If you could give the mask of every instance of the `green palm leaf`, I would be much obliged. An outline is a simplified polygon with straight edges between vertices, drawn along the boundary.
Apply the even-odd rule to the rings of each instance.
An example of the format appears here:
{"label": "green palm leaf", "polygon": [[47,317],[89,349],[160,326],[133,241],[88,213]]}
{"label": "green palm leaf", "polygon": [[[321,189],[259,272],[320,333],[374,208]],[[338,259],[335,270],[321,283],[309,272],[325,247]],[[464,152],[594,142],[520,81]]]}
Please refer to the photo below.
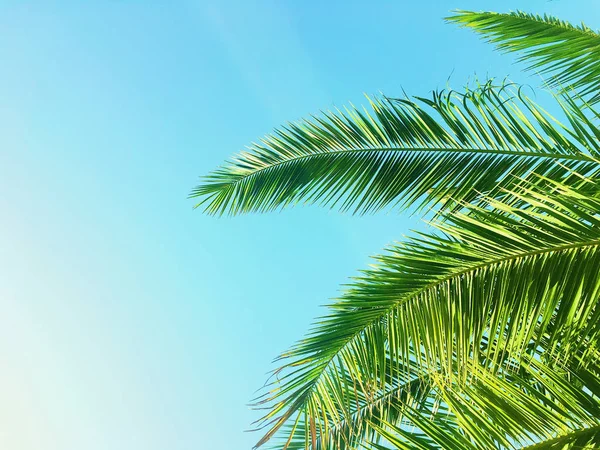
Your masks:
{"label": "green palm leaf", "polygon": [[371,100],[372,112],[354,108],[333,112],[282,128],[207,177],[191,194],[211,214],[235,214],[253,211],[266,211],[302,202],[320,204],[361,213],[376,211],[389,206],[415,204],[426,205],[437,204],[442,209],[453,209],[458,203],[474,201],[482,192],[492,196],[499,189],[514,186],[515,177],[523,177],[532,172],[566,182],[573,170],[588,177],[598,173],[600,149],[597,138],[600,131],[593,122],[578,122],[578,115],[585,114],[566,97],[558,100],[570,121],[578,123],[578,128],[562,125],[513,86],[495,87],[489,82],[474,90],[434,92],[431,98],[397,99],[384,98]]}
{"label": "green palm leaf", "polygon": [[501,51],[522,53],[520,60],[529,63],[527,70],[536,70],[543,74],[549,74],[548,85],[570,91],[574,90],[582,97],[586,97],[591,104],[600,100],[600,35],[584,25],[574,26],[569,23],[547,15],[541,16],[518,12],[506,14],[487,12],[456,11],[458,12],[445,20],[470,28],[484,36],[488,41],[496,45]]}
{"label": "green palm leaf", "polygon": [[[544,358],[555,361],[581,351],[594,352],[600,333],[600,311],[595,307],[600,295],[600,282],[597,276],[600,259],[600,202],[566,186],[554,185],[554,195],[549,195],[534,185],[510,196],[519,199],[520,207],[489,198],[492,209],[470,206],[467,213],[454,213],[435,225],[443,233],[436,235],[422,235],[392,248],[380,258],[378,267],[365,273],[331,309],[332,313],[322,319],[308,336],[283,357],[290,360],[282,368],[286,373],[263,402],[273,406],[265,420],[277,419],[261,445],[297,412],[316,422],[313,433],[321,436],[347,418],[350,411],[341,406],[355,404],[368,409],[374,400],[391,388],[389,380],[406,381],[426,376],[437,389],[446,389],[448,385],[467,386],[482,369],[493,376],[499,376],[522,364],[523,358],[542,347]],[[532,428],[530,432],[545,435],[562,420],[549,414],[545,429]],[[476,440],[478,430],[485,429],[483,422],[468,433],[469,439]],[[455,402],[452,410],[469,405]],[[541,418],[541,409],[534,417]],[[462,419],[461,427],[469,423]]]}

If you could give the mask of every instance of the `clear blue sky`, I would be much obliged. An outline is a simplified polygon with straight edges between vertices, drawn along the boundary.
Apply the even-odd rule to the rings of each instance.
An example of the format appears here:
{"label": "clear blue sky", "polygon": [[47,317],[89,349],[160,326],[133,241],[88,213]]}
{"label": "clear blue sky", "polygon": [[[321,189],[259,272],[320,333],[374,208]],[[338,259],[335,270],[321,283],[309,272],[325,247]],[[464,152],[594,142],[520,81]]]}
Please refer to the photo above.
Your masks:
{"label": "clear blue sky", "polygon": [[108,0],[51,2],[0,1],[0,445],[13,450],[131,450],[248,449],[260,436],[243,432],[258,415],[245,405],[265,380],[272,358],[302,336],[324,303],[383,246],[418,226],[418,220],[395,214],[358,218],[310,207],[270,214],[218,219],[201,215],[185,197],[200,176],[280,123],[350,101],[361,103],[363,93],[424,94],[450,80],[457,88],[476,73],[538,83],[535,77],[522,77],[510,56],[500,56],[470,33],[445,24],[440,20],[451,8],[547,12],[600,28],[600,8],[595,0],[525,1],[264,1],[166,2]]}

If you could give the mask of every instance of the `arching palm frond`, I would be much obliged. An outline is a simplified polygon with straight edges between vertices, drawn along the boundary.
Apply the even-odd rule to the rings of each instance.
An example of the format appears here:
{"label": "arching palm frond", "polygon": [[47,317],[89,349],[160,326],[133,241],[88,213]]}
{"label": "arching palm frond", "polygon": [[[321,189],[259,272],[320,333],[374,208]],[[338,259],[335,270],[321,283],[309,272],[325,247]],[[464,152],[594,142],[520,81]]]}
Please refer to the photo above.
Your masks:
{"label": "arching palm frond", "polygon": [[484,36],[488,41],[496,45],[501,51],[522,53],[520,60],[528,64],[527,69],[549,75],[548,85],[568,91],[575,91],[589,102],[594,103],[600,100],[600,35],[583,24],[575,27],[569,23],[547,15],[542,16],[519,12],[508,13],[457,11],[455,15],[449,17],[445,20],[470,28]]}
{"label": "arching palm frond", "polygon": [[[544,363],[549,366],[580,352],[584,363],[596,350],[600,333],[600,281],[597,275],[600,264],[600,199],[583,195],[577,190],[545,180],[554,185],[550,193],[531,182],[510,194],[511,202],[518,198],[519,206],[488,198],[490,207],[468,206],[466,211],[452,213],[435,224],[441,233],[419,236],[393,247],[378,260],[378,266],[357,279],[341,299],[331,306],[331,313],[320,321],[308,336],[283,356],[287,361],[281,369],[282,376],[262,403],[272,406],[264,422],[274,421],[260,446],[291,418],[297,426],[285,442],[294,443],[320,439],[326,449],[326,441],[339,443],[340,437],[332,438],[338,429],[348,432],[343,423],[350,423],[358,411],[373,411],[387,419],[395,402],[377,402],[389,391],[418,379],[442,393],[450,393],[442,399],[459,419],[460,434],[470,441],[491,445],[499,442],[509,449],[511,440],[533,436],[548,437],[564,417],[543,403],[536,408],[533,400],[527,404],[540,424],[527,428],[524,415],[519,422],[525,437],[499,426],[487,428],[483,422],[469,429],[468,419],[477,411],[483,419],[487,413],[485,399],[473,406],[474,394],[468,390],[486,378],[502,380],[522,368]],[[514,410],[523,399],[514,393]],[[511,383],[501,386],[505,391],[514,388]],[[431,400],[425,397],[419,403],[421,407]],[[305,428],[297,425],[305,422],[313,425]],[[458,385],[463,391],[447,390]],[[548,369],[543,376],[555,373]]]}
{"label": "arching palm frond", "polygon": [[371,101],[372,112],[355,109],[325,113],[321,116],[282,128],[204,179],[203,184],[194,189],[191,196],[198,197],[206,212],[213,214],[235,214],[253,211],[266,211],[302,202],[320,204],[361,213],[370,212],[396,205],[436,205],[443,210],[455,208],[458,203],[474,201],[482,192],[491,196],[496,189],[513,187],[515,177],[525,177],[532,171],[556,180],[565,180],[574,169],[583,176],[598,174],[600,151],[598,140],[600,130],[593,122],[581,123],[576,116],[583,113],[574,102],[569,103],[567,98],[560,100],[569,121],[578,123],[578,128],[562,125],[513,86],[495,87],[489,82],[477,88],[460,93],[449,91],[434,92],[430,98],[419,97],[402,99],[380,98]]}

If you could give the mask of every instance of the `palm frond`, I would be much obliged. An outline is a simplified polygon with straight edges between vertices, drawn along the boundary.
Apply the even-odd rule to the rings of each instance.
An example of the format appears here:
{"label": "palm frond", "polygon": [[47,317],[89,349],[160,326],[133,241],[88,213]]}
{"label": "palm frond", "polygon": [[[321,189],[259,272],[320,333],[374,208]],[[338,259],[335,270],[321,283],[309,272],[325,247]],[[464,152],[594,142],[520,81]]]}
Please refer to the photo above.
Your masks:
{"label": "palm frond", "polygon": [[[600,264],[600,200],[580,194],[578,190],[556,183],[550,195],[536,183],[526,183],[521,189],[510,193],[511,203],[489,198],[487,207],[469,205],[466,212],[456,212],[435,223],[439,234],[419,235],[405,243],[394,246],[378,260],[378,266],[365,272],[331,308],[331,314],[321,319],[309,335],[283,356],[287,361],[281,368],[282,377],[262,402],[272,408],[265,421],[275,420],[260,446],[296,413],[316,422],[315,435],[320,436],[353,413],[341,405],[358,404],[368,408],[370,401],[391,388],[389,380],[409,381],[417,377],[427,377],[438,390],[454,385],[465,386],[473,383],[473,377],[483,369],[491,376],[501,376],[522,366],[523,358],[536,354],[543,347],[543,357],[555,362],[575,353],[596,349],[600,333],[600,309],[596,307],[600,294],[600,281],[597,275]],[[453,409],[470,406],[454,399]],[[555,427],[550,414],[543,424]],[[543,435],[548,430],[532,428],[531,432]],[[466,433],[471,440],[477,432]]]}
{"label": "palm frond", "polygon": [[462,93],[452,91],[434,92],[430,98],[417,97],[410,99],[377,98],[370,101],[371,111],[349,108],[345,111],[327,112],[320,116],[283,127],[205,178],[203,183],[191,192],[209,214],[236,214],[253,211],[267,211],[303,202],[320,204],[360,213],[373,212],[387,207],[437,204],[441,210],[450,210],[459,204],[472,201],[484,194],[493,196],[500,188],[513,188],[515,177],[525,177],[532,172],[566,182],[575,171],[585,178],[597,174],[600,167],[599,129],[591,122],[577,122],[576,117],[581,111],[575,103],[569,104],[566,98],[560,101],[569,120],[578,124],[578,128],[563,125],[524,95],[518,87],[510,85],[494,86],[491,81]]}
{"label": "palm frond", "polygon": [[507,52],[518,52],[522,54],[519,60],[528,63],[527,69],[550,75],[547,84],[552,87],[558,87],[564,91],[574,91],[591,103],[600,101],[600,35],[585,25],[574,26],[567,22],[547,15],[542,16],[519,12],[508,13],[457,11],[455,15],[448,17],[446,20],[472,29],[483,36],[489,42],[494,43],[499,50]]}

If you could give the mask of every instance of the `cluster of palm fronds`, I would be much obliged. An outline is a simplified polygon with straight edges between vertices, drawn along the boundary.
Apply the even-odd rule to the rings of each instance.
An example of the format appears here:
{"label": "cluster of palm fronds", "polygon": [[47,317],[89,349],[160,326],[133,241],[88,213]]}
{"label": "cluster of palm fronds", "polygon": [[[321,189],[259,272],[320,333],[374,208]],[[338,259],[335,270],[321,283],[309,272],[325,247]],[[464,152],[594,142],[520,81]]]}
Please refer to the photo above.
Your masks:
{"label": "cluster of palm fronds", "polygon": [[431,230],[388,248],[373,268],[362,273],[302,340],[281,356],[276,380],[256,403],[269,410],[258,425],[268,430],[257,446],[270,442],[281,449],[493,449],[567,449],[600,447],[600,120],[593,106],[600,98],[600,36],[585,26],[576,27],[556,19],[519,13],[507,14],[460,12],[447,20],[474,29],[503,50],[519,52],[530,68],[544,74],[562,114],[558,120],[524,94],[518,85],[489,81],[462,91],[439,91],[428,97],[370,99],[370,109],[335,110],[282,128],[207,177],[192,193],[210,214],[266,211],[307,201],[364,214],[385,208],[428,207],[435,212]]}

